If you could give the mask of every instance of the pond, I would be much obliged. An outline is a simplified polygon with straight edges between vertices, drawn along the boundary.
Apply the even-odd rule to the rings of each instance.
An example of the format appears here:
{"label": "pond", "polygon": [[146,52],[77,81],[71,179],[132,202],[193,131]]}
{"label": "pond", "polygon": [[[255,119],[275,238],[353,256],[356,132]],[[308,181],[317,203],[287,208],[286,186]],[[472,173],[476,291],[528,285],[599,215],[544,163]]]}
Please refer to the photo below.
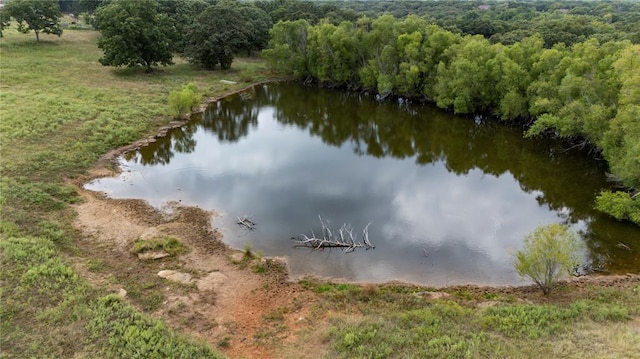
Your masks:
{"label": "pond", "polygon": [[[237,248],[249,246],[269,256],[286,256],[293,277],[310,274],[366,282],[398,280],[436,286],[459,284],[506,285],[522,283],[512,267],[512,253],[522,247],[523,237],[540,225],[565,222],[578,232],[587,245],[587,260],[611,273],[637,272],[640,267],[640,228],[607,218],[593,210],[594,195],[607,186],[606,164],[560,143],[539,139],[522,139],[522,129],[482,119],[456,116],[430,106],[398,100],[384,101],[357,93],[284,83],[262,85],[220,100],[183,127],[169,132],[168,136],[120,159],[123,172],[118,177],[98,179],[85,187],[106,193],[112,198],[140,198],[159,208],[171,200],[222,212],[212,223],[223,231],[225,243]],[[294,247],[292,237],[322,233],[319,215],[335,231],[344,224],[353,228],[353,234],[360,233],[368,225],[369,238],[376,249],[358,249],[350,253],[336,249],[319,251]],[[247,216],[257,225],[253,231],[235,224],[239,216]]]}

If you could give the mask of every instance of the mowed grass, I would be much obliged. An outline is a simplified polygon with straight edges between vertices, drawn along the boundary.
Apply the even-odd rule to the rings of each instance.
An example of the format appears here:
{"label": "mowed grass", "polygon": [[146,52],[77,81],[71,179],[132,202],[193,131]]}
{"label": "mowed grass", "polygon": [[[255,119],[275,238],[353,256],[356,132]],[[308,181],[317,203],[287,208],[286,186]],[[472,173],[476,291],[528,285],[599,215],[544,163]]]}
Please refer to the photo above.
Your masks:
{"label": "mowed grass", "polygon": [[[40,43],[36,43],[32,34],[20,34],[13,28],[4,31],[5,37],[0,39],[0,203],[1,207],[0,228],[1,301],[0,306],[0,357],[13,357],[190,358],[219,357],[208,345],[194,342],[171,331],[166,325],[139,312],[124,301],[90,286],[65,261],[66,254],[78,255],[80,251],[74,245],[75,232],[71,225],[75,213],[68,206],[81,200],[69,181],[82,175],[106,152],[154,133],[161,126],[171,121],[167,101],[169,92],[193,81],[202,91],[202,98],[219,96],[265,78],[268,74],[259,60],[236,60],[231,70],[210,72],[192,66],[177,58],[176,65],[159,68],[150,75],[139,69],[117,69],[103,66],[98,62],[101,52],[96,45],[98,32],[66,29],[62,37],[42,35]],[[236,81],[233,85],[220,83],[221,79]]]}

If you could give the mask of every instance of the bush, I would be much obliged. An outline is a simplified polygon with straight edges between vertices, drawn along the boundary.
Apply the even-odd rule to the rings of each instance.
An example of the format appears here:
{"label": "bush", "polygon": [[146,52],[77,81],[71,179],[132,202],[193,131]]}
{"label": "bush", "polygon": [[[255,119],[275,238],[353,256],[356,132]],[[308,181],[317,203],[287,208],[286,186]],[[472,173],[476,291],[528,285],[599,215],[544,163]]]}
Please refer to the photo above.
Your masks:
{"label": "bush", "polygon": [[199,92],[197,86],[193,83],[189,83],[186,85],[184,85],[180,91],[171,91],[168,98],[169,106],[172,115],[176,118],[180,118],[190,112],[192,108],[200,103],[200,97],[198,93]]}
{"label": "bush", "polygon": [[538,285],[545,295],[549,293],[553,285],[561,278],[568,275],[575,267],[577,263],[577,257],[580,247],[580,243],[575,232],[571,231],[567,226],[559,224],[553,224],[545,226],[539,227],[533,232],[527,235],[524,240],[525,248],[515,254],[516,259],[514,266],[520,276],[532,279],[536,285]]}

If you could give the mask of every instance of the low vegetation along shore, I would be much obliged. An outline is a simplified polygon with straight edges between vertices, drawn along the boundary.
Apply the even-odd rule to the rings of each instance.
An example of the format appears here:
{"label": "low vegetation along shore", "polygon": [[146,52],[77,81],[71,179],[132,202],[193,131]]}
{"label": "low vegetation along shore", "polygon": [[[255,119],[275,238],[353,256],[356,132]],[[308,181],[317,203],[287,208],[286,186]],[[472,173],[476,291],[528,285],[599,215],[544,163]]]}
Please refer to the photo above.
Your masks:
{"label": "low vegetation along shore", "polygon": [[236,252],[223,245],[220,234],[209,226],[211,213],[197,208],[175,207],[162,213],[137,200],[112,200],[82,189],[82,183],[95,176],[114,173],[111,163],[98,161],[108,152],[155,134],[172,120],[167,102],[168,92],[180,90],[187,83],[197,84],[203,98],[223,96],[251,84],[274,77],[259,59],[238,59],[230,70],[209,72],[177,60],[176,64],[147,74],[143,70],[106,68],[98,63],[97,32],[66,29],[61,37],[42,34],[37,44],[31,35],[8,29],[0,41],[0,86],[1,196],[1,254],[0,357],[204,358],[208,357],[257,358],[388,358],[531,357],[584,358],[634,358],[640,351],[640,277],[633,275],[610,277],[585,277],[562,283],[547,296],[535,288],[483,288],[468,286],[435,289],[402,284],[368,285],[326,282],[310,278],[295,282],[287,281],[286,267],[279,260],[263,258],[249,248]]}

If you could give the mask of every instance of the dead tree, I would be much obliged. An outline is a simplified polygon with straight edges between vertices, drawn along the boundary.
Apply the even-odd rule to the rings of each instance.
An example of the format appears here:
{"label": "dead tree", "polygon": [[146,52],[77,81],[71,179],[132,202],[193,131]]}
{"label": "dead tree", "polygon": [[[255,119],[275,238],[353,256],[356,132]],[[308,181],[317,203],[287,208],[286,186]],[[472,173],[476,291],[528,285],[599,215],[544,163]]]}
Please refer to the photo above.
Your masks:
{"label": "dead tree", "polygon": [[370,243],[368,232],[368,228],[371,223],[368,223],[362,231],[362,237],[361,241],[358,240],[357,235],[353,235],[353,227],[344,224],[338,229],[337,233],[330,228],[328,220],[326,223],[319,215],[319,219],[322,226],[322,235],[318,238],[312,230],[310,238],[305,233],[291,239],[295,242],[294,247],[307,247],[319,250],[326,248],[339,248],[344,250],[348,253],[353,251],[357,248],[364,248],[368,250],[376,247]]}

